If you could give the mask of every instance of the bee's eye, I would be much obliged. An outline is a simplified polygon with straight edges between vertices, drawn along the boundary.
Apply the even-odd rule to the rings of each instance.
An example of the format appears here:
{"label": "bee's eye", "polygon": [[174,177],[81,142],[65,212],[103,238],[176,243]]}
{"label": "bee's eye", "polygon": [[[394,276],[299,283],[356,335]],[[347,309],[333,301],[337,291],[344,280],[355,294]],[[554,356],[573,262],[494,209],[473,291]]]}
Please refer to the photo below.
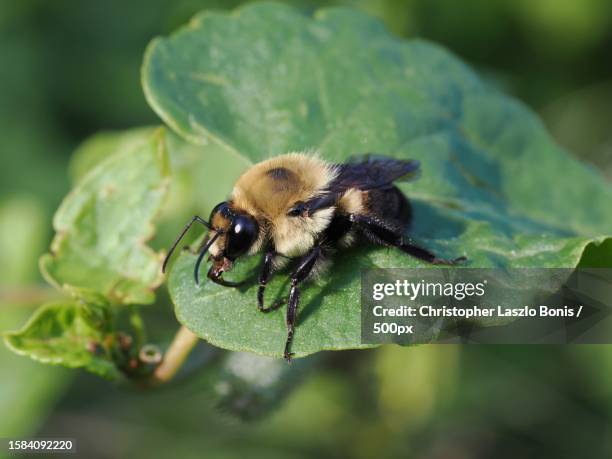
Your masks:
{"label": "bee's eye", "polygon": [[257,237],[259,228],[257,222],[251,217],[244,215],[238,215],[234,217],[230,230],[227,235],[227,241],[224,255],[230,259],[234,259],[246,253],[255,241]]}

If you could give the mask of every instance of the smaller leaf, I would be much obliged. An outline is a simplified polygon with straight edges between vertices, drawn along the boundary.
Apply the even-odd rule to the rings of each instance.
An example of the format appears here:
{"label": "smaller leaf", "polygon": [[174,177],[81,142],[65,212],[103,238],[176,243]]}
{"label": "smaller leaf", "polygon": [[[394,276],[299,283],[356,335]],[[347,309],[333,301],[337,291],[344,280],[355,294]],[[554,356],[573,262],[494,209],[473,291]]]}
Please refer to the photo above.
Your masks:
{"label": "smaller leaf", "polygon": [[113,361],[112,351],[106,341],[110,331],[111,322],[107,305],[91,305],[76,301],[64,301],[41,306],[20,331],[6,334],[5,342],[8,347],[17,353],[45,363],[61,365],[71,368],[82,368],[109,379],[115,379],[121,376]]}
{"label": "smaller leaf", "polygon": [[69,165],[69,175],[72,181],[76,184],[90,171],[110,156],[108,154],[118,154],[125,151],[131,151],[147,142],[150,137],[155,131],[155,127],[140,127],[125,131],[117,132],[102,132],[94,134],[79,145],[72,155]]}
{"label": "smaller leaf", "polygon": [[43,256],[41,260],[41,269],[47,280],[71,293],[88,290],[106,297],[111,303],[130,304],[151,303],[154,299],[153,289],[161,284],[160,256],[144,243],[153,236],[152,221],[158,213],[164,201],[169,180],[168,175],[167,155],[162,129],[145,137],[145,142],[135,143],[135,147],[110,156],[87,174],[65,199],[54,218],[54,226],[57,233],[51,247],[51,253]]}

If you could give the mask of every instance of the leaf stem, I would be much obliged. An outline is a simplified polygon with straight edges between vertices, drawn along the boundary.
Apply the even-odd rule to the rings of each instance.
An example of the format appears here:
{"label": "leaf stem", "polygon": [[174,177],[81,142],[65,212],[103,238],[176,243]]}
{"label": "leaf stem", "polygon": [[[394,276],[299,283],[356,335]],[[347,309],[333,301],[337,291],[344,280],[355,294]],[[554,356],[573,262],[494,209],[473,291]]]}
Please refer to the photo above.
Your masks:
{"label": "leaf stem", "polygon": [[153,374],[153,384],[162,384],[168,382],[174,377],[185,361],[191,351],[197,343],[199,338],[184,326],[181,326],[165,354],[162,361]]}

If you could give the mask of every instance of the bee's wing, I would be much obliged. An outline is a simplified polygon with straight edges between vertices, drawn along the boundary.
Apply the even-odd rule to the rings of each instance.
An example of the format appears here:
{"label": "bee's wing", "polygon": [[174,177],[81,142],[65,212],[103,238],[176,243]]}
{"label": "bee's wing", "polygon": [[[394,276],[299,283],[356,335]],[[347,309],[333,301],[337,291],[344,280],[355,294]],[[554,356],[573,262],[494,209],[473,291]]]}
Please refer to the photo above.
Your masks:
{"label": "bee's wing", "polygon": [[367,154],[350,158],[348,162],[336,165],[337,171],[337,176],[331,183],[329,187],[331,192],[341,192],[349,188],[357,188],[363,190],[382,189],[391,187],[393,182],[400,181],[412,180],[418,177],[420,163],[416,160],[403,160],[372,154]]}

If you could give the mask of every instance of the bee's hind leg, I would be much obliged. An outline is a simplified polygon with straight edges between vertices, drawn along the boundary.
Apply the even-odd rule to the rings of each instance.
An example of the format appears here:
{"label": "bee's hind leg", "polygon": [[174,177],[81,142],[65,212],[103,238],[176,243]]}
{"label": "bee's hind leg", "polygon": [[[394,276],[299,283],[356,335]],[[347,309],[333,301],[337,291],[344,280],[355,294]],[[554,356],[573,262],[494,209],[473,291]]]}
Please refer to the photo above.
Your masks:
{"label": "bee's hind leg", "polygon": [[293,355],[290,351],[291,344],[293,340],[296,319],[300,293],[298,285],[306,279],[311,272],[317,261],[322,256],[322,248],[316,244],[309,252],[300,259],[298,266],[291,275],[291,286],[288,303],[286,321],[288,332],[284,353],[284,357],[289,364]]}
{"label": "bee's hind leg", "polygon": [[351,214],[349,217],[351,222],[358,227],[365,236],[372,242],[382,245],[395,247],[416,258],[433,264],[446,265],[452,265],[464,262],[468,259],[463,256],[452,259],[446,259],[440,258],[435,254],[427,249],[416,245],[402,235],[401,231],[381,219],[374,216],[368,216],[356,214]]}

